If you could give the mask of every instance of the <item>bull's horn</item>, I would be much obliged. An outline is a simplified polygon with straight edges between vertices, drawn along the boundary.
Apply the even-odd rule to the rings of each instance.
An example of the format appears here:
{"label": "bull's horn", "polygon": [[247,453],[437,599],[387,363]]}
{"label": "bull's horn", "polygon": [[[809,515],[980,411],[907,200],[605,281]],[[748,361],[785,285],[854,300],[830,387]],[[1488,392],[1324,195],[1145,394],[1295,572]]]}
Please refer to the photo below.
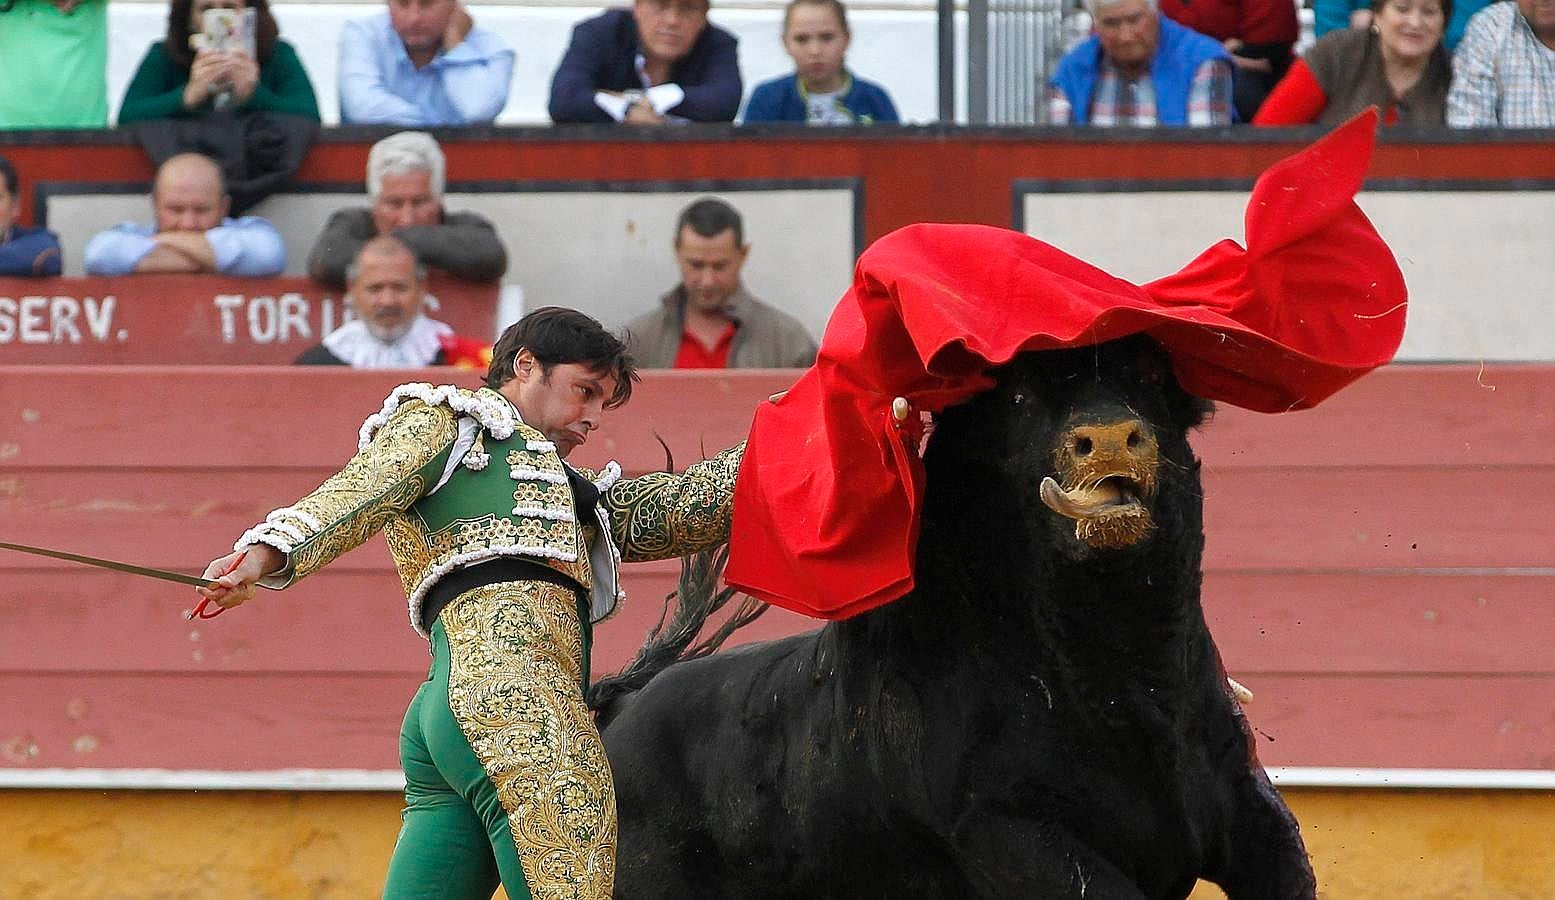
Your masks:
{"label": "bull's horn", "polygon": [[1227,675],[1226,680],[1233,694],[1239,703],[1246,704],[1252,702],[1254,696],[1252,691],[1233,678]]}

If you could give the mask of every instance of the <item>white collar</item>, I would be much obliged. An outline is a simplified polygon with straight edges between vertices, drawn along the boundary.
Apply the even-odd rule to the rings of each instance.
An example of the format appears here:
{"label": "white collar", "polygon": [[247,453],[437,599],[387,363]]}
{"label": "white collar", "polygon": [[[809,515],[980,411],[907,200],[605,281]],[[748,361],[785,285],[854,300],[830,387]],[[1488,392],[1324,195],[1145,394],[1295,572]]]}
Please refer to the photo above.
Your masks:
{"label": "white collar", "polygon": [[420,315],[406,333],[395,341],[387,343],[372,335],[362,320],[354,320],[339,327],[324,338],[323,345],[332,353],[354,368],[414,368],[432,365],[441,349],[441,339],[454,333],[447,324]]}

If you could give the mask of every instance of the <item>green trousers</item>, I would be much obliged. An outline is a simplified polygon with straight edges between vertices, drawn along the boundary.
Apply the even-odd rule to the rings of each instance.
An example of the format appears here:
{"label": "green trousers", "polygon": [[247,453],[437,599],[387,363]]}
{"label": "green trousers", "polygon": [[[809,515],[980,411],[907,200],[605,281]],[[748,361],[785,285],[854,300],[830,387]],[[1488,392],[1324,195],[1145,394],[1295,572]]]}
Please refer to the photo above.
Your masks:
{"label": "green trousers", "polygon": [[500,882],[511,900],[533,900],[534,896],[609,900],[614,869],[615,809],[608,764],[585,702],[591,632],[587,599],[550,583],[506,582],[468,590],[442,611],[431,630],[432,669],[410,703],[401,730],[400,755],[406,778],[406,808],[384,888],[385,900],[489,900]]}
{"label": "green trousers", "polygon": [[500,882],[511,900],[529,900],[530,894],[506,815],[493,785],[454,718],[448,702],[450,656],[448,639],[441,620],[431,629],[433,661],[428,680],[419,687],[404,717],[400,739],[400,755],[406,778],[406,802],[403,823],[391,860],[383,895],[386,900],[489,900]]}

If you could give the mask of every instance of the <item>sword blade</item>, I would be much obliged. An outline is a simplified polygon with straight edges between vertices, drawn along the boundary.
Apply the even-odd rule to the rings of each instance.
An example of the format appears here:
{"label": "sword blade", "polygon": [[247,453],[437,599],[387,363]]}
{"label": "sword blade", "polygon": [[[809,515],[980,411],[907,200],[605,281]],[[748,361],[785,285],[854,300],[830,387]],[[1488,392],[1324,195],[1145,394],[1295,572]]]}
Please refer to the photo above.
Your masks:
{"label": "sword blade", "polygon": [[205,587],[212,584],[212,580],[177,572],[98,558],[56,550],[14,543],[0,542],[0,549],[4,549],[78,563],[130,574],[199,587]]}

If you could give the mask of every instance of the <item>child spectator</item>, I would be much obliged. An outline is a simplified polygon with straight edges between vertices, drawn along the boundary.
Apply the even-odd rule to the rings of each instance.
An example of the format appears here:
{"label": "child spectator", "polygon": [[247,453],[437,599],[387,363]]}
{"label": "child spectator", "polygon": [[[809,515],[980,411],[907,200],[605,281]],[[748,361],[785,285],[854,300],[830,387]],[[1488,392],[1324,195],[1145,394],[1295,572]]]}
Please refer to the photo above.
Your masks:
{"label": "child spectator", "polygon": [[[128,87],[119,114],[119,125],[131,125],[143,148],[156,166],[180,154],[195,152],[215,159],[222,168],[233,211],[240,214],[285,185],[300,165],[318,129],[319,115],[313,86],[293,46],[278,37],[278,27],[266,0],[171,0],[166,39],[152,44]],[[254,12],[253,56],[243,50],[194,47],[203,34],[205,13],[219,9]]]}
{"label": "child spectator", "polygon": [[1316,123],[1333,126],[1375,104],[1382,112],[1384,124],[1443,125],[1452,66],[1443,44],[1444,27],[1451,15],[1453,0],[1374,0],[1371,28],[1334,30],[1317,41],[1272,92],[1253,121],[1254,125],[1271,126]]}
{"label": "child spectator", "polygon": [[899,122],[898,113],[885,89],[874,83],[855,77],[845,66],[845,55],[851,39],[844,5],[838,0],[791,0],[785,10],[783,44],[795,64],[796,72],[757,85],[742,117],[744,122],[807,122],[813,125],[843,125]]}

